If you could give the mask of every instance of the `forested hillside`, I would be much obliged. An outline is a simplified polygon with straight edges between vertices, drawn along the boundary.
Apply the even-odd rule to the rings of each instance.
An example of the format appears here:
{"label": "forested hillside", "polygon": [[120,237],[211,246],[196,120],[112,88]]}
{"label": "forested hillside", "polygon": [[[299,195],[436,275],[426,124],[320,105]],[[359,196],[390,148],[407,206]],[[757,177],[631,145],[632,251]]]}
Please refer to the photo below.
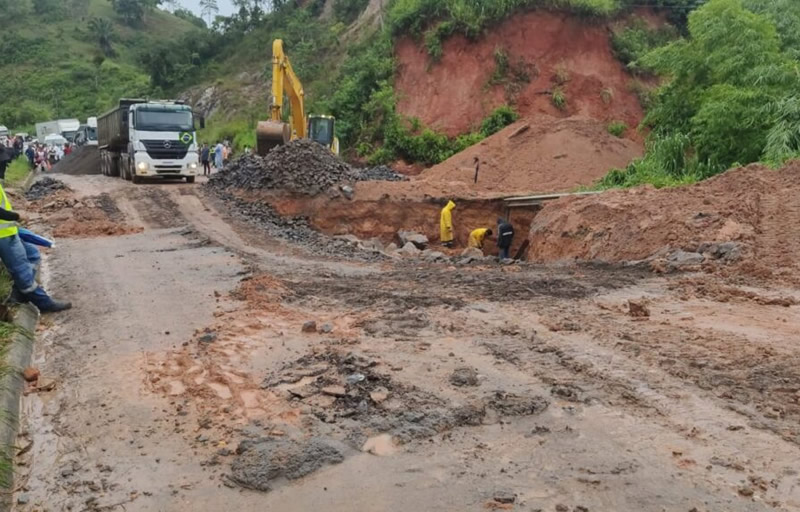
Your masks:
{"label": "forested hillside", "polygon": [[79,117],[83,119],[106,109],[122,96],[141,96],[155,93],[143,64],[152,50],[196,28],[191,22],[158,9],[155,2],[113,2],[106,0],[3,0],[0,4],[3,15],[0,19],[0,72],[3,78],[0,82],[0,123],[13,128],[30,130],[34,122],[63,117]]}

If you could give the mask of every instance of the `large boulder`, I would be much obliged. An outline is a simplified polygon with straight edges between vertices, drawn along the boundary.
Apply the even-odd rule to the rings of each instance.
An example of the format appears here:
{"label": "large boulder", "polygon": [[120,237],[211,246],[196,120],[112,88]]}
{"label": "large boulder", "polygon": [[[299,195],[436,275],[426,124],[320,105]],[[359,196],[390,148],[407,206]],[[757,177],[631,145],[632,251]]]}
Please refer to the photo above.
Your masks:
{"label": "large boulder", "polygon": [[403,245],[403,247],[396,252],[403,256],[418,257],[421,251],[411,242],[408,242]]}
{"label": "large boulder", "polygon": [[397,236],[401,246],[405,246],[408,242],[414,244],[417,249],[421,250],[425,250],[429,243],[428,237],[422,234],[416,232],[408,231],[398,231]]}

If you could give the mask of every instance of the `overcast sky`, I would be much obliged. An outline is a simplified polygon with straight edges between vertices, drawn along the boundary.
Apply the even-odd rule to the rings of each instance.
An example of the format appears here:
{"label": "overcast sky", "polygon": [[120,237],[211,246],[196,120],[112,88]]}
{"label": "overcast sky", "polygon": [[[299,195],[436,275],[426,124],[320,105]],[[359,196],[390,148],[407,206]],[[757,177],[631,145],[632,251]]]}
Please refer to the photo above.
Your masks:
{"label": "overcast sky", "polygon": [[[220,15],[229,15],[233,13],[234,9],[233,4],[231,0],[217,0]],[[178,0],[178,2],[188,9],[191,10],[199,15],[200,13],[200,8],[199,6],[200,0]]]}

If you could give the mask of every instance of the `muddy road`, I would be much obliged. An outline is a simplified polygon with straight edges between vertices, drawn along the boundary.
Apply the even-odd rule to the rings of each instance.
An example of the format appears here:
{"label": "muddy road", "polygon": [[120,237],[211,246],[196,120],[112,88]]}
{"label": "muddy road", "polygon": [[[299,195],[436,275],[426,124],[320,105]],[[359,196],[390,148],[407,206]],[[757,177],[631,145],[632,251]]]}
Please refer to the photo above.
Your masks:
{"label": "muddy road", "polygon": [[45,231],[63,230],[57,247],[46,258],[47,287],[74,301],[75,309],[46,319],[38,338],[35,357],[43,378],[56,388],[27,394],[20,446],[30,446],[17,460],[17,510],[219,511],[224,510],[351,510],[747,511],[800,509],[800,364],[798,291],[736,286],[711,275],[655,276],[637,268],[593,266],[459,266],[334,257],[272,236],[196,186],[181,184],[134,185],[102,176],[64,176],[70,191],[32,203],[30,217]]}

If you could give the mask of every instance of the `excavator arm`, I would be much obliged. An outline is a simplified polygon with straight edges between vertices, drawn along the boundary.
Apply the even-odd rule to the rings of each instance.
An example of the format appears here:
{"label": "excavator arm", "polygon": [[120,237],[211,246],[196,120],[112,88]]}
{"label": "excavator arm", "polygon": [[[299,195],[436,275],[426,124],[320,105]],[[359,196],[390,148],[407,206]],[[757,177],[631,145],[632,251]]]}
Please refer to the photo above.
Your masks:
{"label": "excavator arm", "polygon": [[282,40],[276,39],[273,44],[272,96],[271,121],[282,122],[284,95],[288,96],[291,106],[291,127],[293,134],[293,138],[305,138],[307,129],[305,117],[304,94],[302,84],[292,68],[291,62],[284,51]]}
{"label": "excavator arm", "polygon": [[[335,118],[328,116],[312,116],[306,118],[303,86],[293,69],[290,61],[284,50],[282,40],[278,39],[273,42],[272,81],[272,100],[270,110],[270,120],[258,122],[256,133],[256,150],[259,155],[265,156],[272,148],[298,138],[311,138],[338,154],[339,150],[338,140],[335,136]],[[290,124],[283,123],[283,115],[284,97],[288,97],[291,107]],[[313,126],[309,134],[309,125]]]}

